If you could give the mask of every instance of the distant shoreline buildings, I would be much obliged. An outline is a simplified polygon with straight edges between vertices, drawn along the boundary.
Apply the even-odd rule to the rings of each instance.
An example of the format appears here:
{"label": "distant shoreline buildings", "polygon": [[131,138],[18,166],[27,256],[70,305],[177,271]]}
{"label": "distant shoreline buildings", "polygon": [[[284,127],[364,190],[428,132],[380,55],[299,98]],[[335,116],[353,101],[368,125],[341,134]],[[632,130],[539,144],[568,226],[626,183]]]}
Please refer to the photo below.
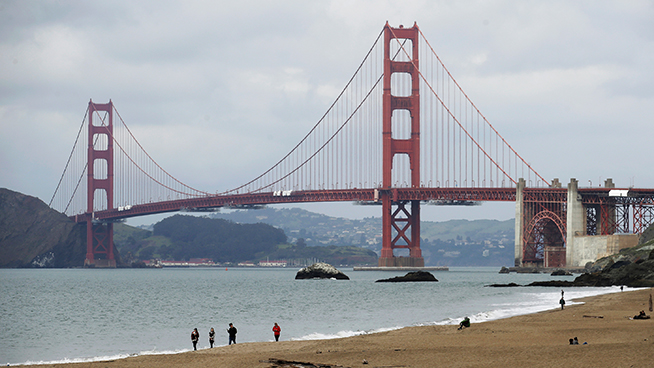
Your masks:
{"label": "distant shoreline buildings", "polygon": [[[234,266],[232,263],[224,264],[216,263],[212,260],[208,258],[193,258],[186,261],[156,260],[156,259],[144,261],[145,266],[153,268],[175,267],[179,268],[198,267],[217,267]],[[295,265],[296,262],[290,262],[286,260],[266,260],[256,263],[249,261],[240,262],[235,266],[239,267],[285,268],[289,265]]]}

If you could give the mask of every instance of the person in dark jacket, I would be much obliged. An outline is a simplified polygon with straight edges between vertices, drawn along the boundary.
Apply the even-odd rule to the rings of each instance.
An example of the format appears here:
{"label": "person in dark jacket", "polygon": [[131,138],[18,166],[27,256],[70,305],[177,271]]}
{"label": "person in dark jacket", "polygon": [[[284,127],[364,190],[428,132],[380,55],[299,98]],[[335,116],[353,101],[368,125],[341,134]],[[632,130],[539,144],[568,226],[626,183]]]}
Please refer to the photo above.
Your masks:
{"label": "person in dark jacket", "polygon": [[460,323],[458,329],[458,330],[462,330],[463,328],[467,328],[471,326],[469,317],[465,317]]}
{"label": "person in dark jacket", "polygon": [[229,329],[227,329],[227,331],[229,335],[229,341],[228,345],[231,345],[232,343],[236,344],[236,338],[237,330],[233,325],[232,323],[229,323]]}
{"label": "person in dark jacket", "polygon": [[210,330],[209,334],[209,338],[210,348],[213,348],[214,343],[215,333],[213,326]]}
{"label": "person in dark jacket", "polygon": [[197,344],[199,340],[199,333],[196,327],[192,332],[191,335],[191,339],[193,346],[194,350],[197,350]]}

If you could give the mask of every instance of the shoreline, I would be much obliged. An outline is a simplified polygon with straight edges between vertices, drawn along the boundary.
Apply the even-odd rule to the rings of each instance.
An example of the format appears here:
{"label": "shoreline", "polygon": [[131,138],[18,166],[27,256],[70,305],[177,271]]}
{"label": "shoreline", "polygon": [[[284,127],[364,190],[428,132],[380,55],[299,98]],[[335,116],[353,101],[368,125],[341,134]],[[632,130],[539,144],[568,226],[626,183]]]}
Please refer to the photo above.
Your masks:
{"label": "shoreline", "polygon": [[[269,368],[273,359],[346,367],[431,367],[435,366],[460,367],[550,367],[554,366],[597,367],[650,367],[654,365],[654,319],[644,320],[629,319],[642,310],[649,312],[648,300],[654,289],[639,289],[582,298],[573,301],[584,303],[568,306],[564,310],[556,309],[473,324],[470,328],[459,331],[452,325],[436,325],[412,327],[336,339],[241,343],[234,345],[173,354],[143,355],[106,361],[28,365],[20,367],[97,368],[204,367],[208,366]],[[569,346],[568,339],[578,336],[581,346]]]}

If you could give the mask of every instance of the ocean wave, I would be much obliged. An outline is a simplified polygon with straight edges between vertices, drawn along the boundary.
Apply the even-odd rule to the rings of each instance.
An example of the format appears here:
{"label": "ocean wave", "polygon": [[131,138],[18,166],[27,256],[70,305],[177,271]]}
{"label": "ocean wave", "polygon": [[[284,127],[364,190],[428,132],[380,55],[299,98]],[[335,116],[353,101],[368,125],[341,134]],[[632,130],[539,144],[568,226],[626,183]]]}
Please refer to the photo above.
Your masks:
{"label": "ocean wave", "polygon": [[[451,317],[443,320],[434,322],[433,325],[458,325],[463,318],[469,317],[472,323],[479,323],[541,312],[559,308],[558,299],[559,290],[527,294],[528,297],[523,301],[508,303],[496,303],[491,306],[496,308],[466,316]],[[611,293],[620,292],[620,288],[615,286],[600,289],[586,290],[569,290],[565,292],[566,306],[582,304],[584,302],[576,302],[572,299],[577,299]]]}
{"label": "ocean wave", "polygon": [[[538,292],[527,294],[528,297],[523,301],[507,303],[496,303],[491,306],[496,308],[468,315],[472,323],[479,323],[508,318],[516,316],[531,314],[559,308],[558,301],[559,290],[554,291],[550,290],[543,292]],[[384,328],[380,328],[364,331],[340,331],[332,334],[328,334],[316,332],[299,337],[290,339],[292,341],[334,339],[390,331],[408,327],[443,325],[458,325],[465,316],[460,316],[450,317],[437,321],[420,323],[404,326],[399,326]],[[583,304],[583,302],[575,302],[571,300],[592,296],[620,292],[620,288],[616,286],[602,288],[596,288],[592,290],[566,290],[566,305],[572,305]]]}
{"label": "ocean wave", "polygon": [[406,326],[396,326],[398,327],[382,328],[375,329],[364,331],[340,331],[332,334],[328,334],[316,332],[312,333],[296,338],[290,338],[291,341],[321,340],[343,338],[355,336],[371,334],[385,332],[400,329]]}
{"label": "ocean wave", "polygon": [[167,355],[178,354],[191,351],[191,349],[167,350],[158,351],[155,347],[153,350],[143,351],[131,354],[117,354],[113,355],[89,357],[71,358],[66,358],[48,361],[31,361],[29,360],[25,362],[16,364],[7,364],[7,366],[38,365],[70,364],[73,363],[85,363],[109,361],[123,359],[131,357],[150,355]]}

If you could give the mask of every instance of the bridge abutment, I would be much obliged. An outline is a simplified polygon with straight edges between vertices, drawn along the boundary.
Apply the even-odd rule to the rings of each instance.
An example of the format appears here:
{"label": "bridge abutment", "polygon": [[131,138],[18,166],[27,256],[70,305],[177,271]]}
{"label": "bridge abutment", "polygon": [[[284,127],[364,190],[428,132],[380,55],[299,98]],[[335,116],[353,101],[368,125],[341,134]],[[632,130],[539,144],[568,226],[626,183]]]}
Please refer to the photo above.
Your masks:
{"label": "bridge abutment", "polygon": [[593,188],[584,188],[581,192],[576,178],[571,178],[566,190],[560,190],[561,186],[557,179],[553,181],[551,187],[545,190],[537,188],[526,188],[524,180],[520,178],[516,186],[515,253],[515,267],[531,266],[549,268],[565,267],[570,268],[583,268],[587,264],[605,256],[617,253],[622,249],[637,245],[640,235],[628,232],[628,204],[630,200],[619,201],[614,198],[627,195],[625,190],[611,191],[614,185],[611,179],[606,180],[604,188],[597,190]]}
{"label": "bridge abutment", "polygon": [[575,256],[575,237],[587,234],[586,233],[586,212],[582,203],[581,198],[578,192],[578,182],[575,178],[571,178],[568,185],[566,219],[566,266],[580,266]]}

